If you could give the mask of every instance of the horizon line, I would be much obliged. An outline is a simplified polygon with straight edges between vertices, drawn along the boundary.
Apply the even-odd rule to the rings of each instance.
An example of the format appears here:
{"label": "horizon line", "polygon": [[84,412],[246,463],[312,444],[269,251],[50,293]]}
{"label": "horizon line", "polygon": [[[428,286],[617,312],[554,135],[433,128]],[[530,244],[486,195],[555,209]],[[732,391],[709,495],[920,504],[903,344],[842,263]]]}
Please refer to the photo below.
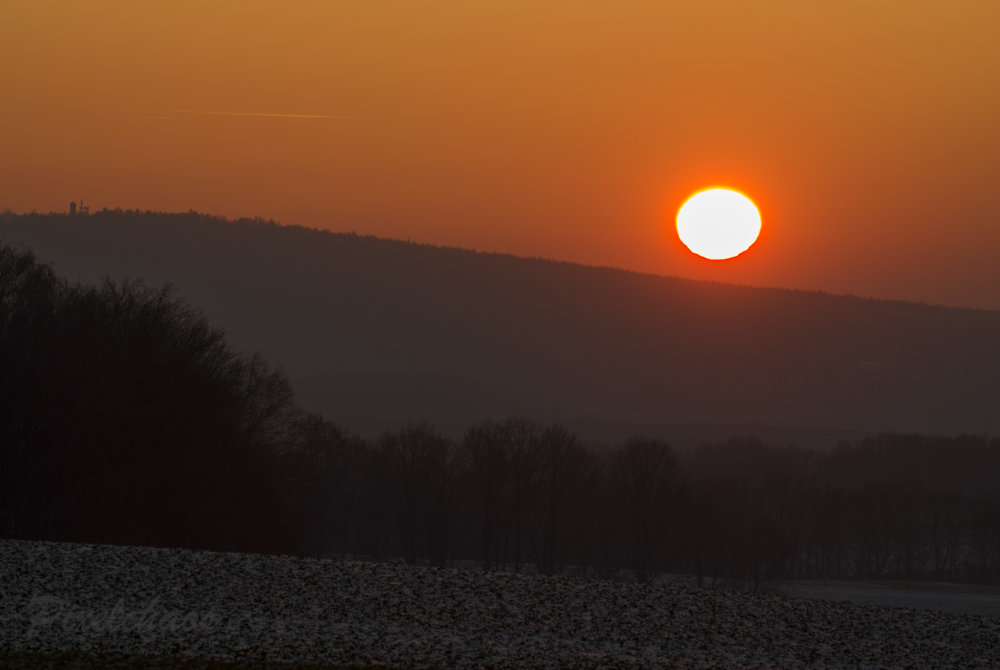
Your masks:
{"label": "horizon line", "polygon": [[[324,234],[349,236],[449,250],[455,250],[477,254],[504,256],[522,260],[547,262],[593,269],[612,271],[642,276],[744,289],[817,294],[829,297],[878,302],[903,303],[935,308],[984,312],[1000,312],[1000,307],[966,304],[931,302],[924,298],[894,296],[894,297],[838,291],[834,289],[785,286],[774,284],[754,284],[706,278],[698,278],[611,265],[596,264],[579,260],[533,255],[524,255],[511,251],[493,250],[448,243],[415,240],[410,238],[385,237],[370,233],[360,233],[355,230],[337,230],[281,221],[262,217],[235,217],[190,209],[186,211],[169,211],[111,208],[105,206],[88,216],[94,216],[103,212],[133,212],[138,214],[197,215],[233,222],[257,218],[281,228],[294,227]],[[0,213],[12,216],[44,216],[67,215],[65,211],[36,212],[19,212],[8,209],[0,209]]]}

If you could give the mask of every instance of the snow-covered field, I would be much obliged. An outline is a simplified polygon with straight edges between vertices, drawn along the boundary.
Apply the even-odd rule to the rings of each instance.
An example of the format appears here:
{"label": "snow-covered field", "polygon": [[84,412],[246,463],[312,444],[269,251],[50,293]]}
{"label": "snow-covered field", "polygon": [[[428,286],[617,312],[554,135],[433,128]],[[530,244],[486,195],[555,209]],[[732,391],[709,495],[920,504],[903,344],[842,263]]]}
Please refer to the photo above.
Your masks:
{"label": "snow-covered field", "polygon": [[794,582],[779,587],[778,591],[791,596],[832,600],[845,600],[859,603],[986,615],[1000,617],[1000,589],[956,584],[941,584],[922,582],[899,583],[895,582],[851,581],[837,581],[825,582],[816,580]]}
{"label": "snow-covered field", "polygon": [[0,545],[0,652],[8,658],[35,651],[144,654],[238,660],[386,665],[397,667],[505,667],[974,668],[1000,667],[1000,618],[948,612],[894,608],[846,602],[700,590],[679,584],[647,587],[635,584],[354,562],[143,548],[4,541]]}

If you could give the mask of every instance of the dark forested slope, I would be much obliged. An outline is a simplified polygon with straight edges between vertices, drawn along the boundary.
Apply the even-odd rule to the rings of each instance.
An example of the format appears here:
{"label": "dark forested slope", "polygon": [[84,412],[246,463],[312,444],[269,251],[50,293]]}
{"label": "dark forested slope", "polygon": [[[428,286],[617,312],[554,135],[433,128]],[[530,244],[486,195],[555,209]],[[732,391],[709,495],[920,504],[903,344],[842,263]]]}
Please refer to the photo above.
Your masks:
{"label": "dark forested slope", "polygon": [[1000,428],[1000,313],[847,297],[810,292],[732,286],[289,227],[258,221],[229,222],[201,215],[105,211],[88,217],[59,215],[0,215],[0,240],[23,243],[67,278],[91,281],[103,276],[144,278],[151,286],[167,281],[227,332],[235,345],[260,352],[292,377],[300,403],[354,430],[371,433],[425,418],[454,431],[481,417],[521,413],[606,433],[612,425],[669,424],[693,441],[707,436],[708,425],[797,427],[786,435],[808,434],[802,427],[864,431],[995,432]]}

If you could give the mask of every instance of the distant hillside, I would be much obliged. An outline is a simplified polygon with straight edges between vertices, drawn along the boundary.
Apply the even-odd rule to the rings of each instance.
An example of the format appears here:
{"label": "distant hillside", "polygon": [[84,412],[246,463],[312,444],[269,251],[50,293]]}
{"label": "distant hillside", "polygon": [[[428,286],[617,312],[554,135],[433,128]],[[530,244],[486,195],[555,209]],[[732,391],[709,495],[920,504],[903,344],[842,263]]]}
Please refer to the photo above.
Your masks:
{"label": "distant hillside", "polygon": [[521,413],[569,424],[589,437],[614,439],[639,429],[690,443],[750,431],[781,441],[818,444],[868,431],[999,432],[1000,416],[1000,313],[854,298],[810,292],[732,286],[319,231],[258,221],[230,222],[200,215],[105,211],[88,217],[61,215],[0,216],[0,240],[24,243],[66,277],[92,282],[107,274],[175,284],[179,293],[227,330],[236,346],[258,350],[292,377],[301,404],[366,435],[415,419],[428,419],[455,433],[479,418]]}

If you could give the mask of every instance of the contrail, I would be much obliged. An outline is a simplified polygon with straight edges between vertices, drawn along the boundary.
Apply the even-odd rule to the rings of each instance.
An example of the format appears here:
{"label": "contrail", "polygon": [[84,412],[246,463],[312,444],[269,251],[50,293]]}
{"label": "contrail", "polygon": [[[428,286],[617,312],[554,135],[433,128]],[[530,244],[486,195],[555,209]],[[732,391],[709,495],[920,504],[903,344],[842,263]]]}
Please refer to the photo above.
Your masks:
{"label": "contrail", "polygon": [[333,115],[299,114],[279,113],[251,112],[220,111],[206,110],[170,109],[156,109],[154,110],[141,110],[147,112],[156,113],[222,116],[255,117],[278,118],[307,119],[343,119],[348,117]]}

